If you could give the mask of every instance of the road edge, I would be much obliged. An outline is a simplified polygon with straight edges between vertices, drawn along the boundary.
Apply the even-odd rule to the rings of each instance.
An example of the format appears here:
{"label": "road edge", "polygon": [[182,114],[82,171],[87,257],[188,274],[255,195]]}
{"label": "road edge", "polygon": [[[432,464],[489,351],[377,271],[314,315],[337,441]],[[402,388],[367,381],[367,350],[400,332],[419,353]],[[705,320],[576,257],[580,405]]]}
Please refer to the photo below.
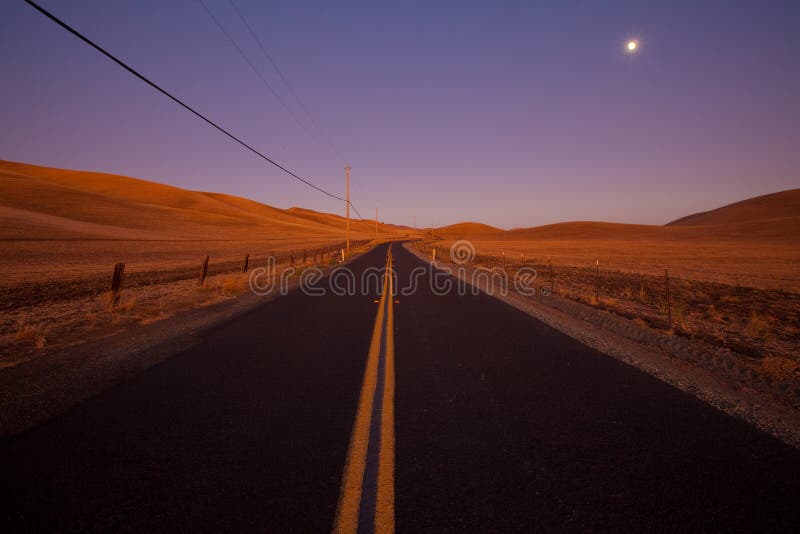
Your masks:
{"label": "road edge", "polygon": [[[463,279],[456,270],[450,275],[463,280],[483,293],[506,303],[524,313],[600,352],[638,369],[700,400],[722,412],[740,419],[793,447],[800,448],[800,413],[778,402],[766,394],[731,384],[722,377],[689,361],[677,357],[671,353],[669,345],[659,346],[644,343],[621,332],[602,327],[588,319],[591,313],[608,313],[575,302],[576,306],[588,308],[579,317],[511,291],[504,295],[487,292],[481,285],[472,285],[471,274],[473,268],[462,265],[465,269]],[[405,242],[404,248],[424,263],[431,265],[430,259]],[[630,320],[619,318],[630,323],[632,328],[641,328]]]}
{"label": "road edge", "polygon": [[[205,307],[196,307],[148,324],[138,325],[108,337],[96,339],[11,367],[0,370],[0,440],[7,439],[31,429],[83,402],[137,375],[198,343],[202,332],[280,298],[280,291],[263,297],[249,292]],[[326,277],[335,269],[346,265],[382,244],[376,243],[353,255],[346,262],[324,267],[322,271]],[[299,288],[299,279],[289,281],[287,296]]]}

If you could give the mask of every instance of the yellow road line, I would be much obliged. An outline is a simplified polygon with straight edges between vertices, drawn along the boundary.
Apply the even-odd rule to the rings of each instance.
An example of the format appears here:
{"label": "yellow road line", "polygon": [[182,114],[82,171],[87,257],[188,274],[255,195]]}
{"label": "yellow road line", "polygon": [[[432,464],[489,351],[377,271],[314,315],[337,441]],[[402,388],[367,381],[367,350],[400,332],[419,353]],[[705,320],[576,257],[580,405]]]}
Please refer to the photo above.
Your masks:
{"label": "yellow road line", "polygon": [[394,532],[394,526],[394,370],[392,278],[389,274],[391,270],[391,250],[387,257],[387,274],[384,278],[382,295],[373,330],[363,382],[343,475],[333,532],[340,533],[357,533],[367,453],[375,394],[384,324],[387,329],[384,368],[383,408],[381,415],[381,434],[378,473],[378,494],[376,499],[375,528],[377,532]]}
{"label": "yellow road line", "polygon": [[394,363],[393,296],[392,260],[390,248],[388,267],[388,287],[387,296],[389,300],[387,315],[387,321],[384,389],[378,481],[377,498],[375,516],[375,531],[381,533],[394,533],[394,463],[395,459],[394,436],[394,400],[395,386]]}

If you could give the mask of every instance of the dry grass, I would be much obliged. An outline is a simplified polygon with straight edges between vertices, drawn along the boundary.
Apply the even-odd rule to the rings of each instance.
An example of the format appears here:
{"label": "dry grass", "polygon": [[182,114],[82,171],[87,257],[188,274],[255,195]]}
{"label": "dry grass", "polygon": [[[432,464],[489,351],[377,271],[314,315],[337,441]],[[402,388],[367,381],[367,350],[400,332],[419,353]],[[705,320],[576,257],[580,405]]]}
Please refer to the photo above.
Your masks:
{"label": "dry grass", "polygon": [[691,326],[689,322],[689,307],[688,303],[682,300],[677,300],[672,303],[671,308],[673,323],[685,330],[690,330]]}
{"label": "dry grass", "polygon": [[29,322],[25,319],[21,319],[19,322],[15,337],[17,342],[30,345],[38,349],[44,349],[47,339],[48,328],[42,324],[37,322]]}
{"label": "dry grass", "polygon": [[[472,242],[480,255],[500,256],[505,251],[507,257],[518,258],[521,252],[527,262],[545,266],[550,256],[554,271],[564,267],[591,267],[599,258],[601,270],[663,276],[664,266],[668,264],[671,277],[682,278],[737,286],[800,292],[800,241],[776,243],[752,241],[720,241],[697,239],[689,240],[645,238],[629,241],[618,239],[592,239],[524,241],[488,240],[478,238]],[[441,252],[439,257],[448,255],[450,241],[440,242],[436,246]],[[432,244],[424,252],[429,254]]]}
{"label": "dry grass", "polygon": [[235,296],[245,292],[248,288],[248,278],[245,274],[237,276],[226,276],[220,281],[218,283],[217,287],[221,295],[228,296]]}
{"label": "dry grass", "polygon": [[762,340],[767,338],[770,333],[771,327],[771,318],[758,314],[754,311],[751,315],[745,328],[745,333],[748,337]]}
{"label": "dry grass", "polygon": [[791,379],[800,379],[800,363],[795,359],[779,356],[771,356],[763,359],[761,363],[763,370],[767,372],[770,376],[783,381]]}

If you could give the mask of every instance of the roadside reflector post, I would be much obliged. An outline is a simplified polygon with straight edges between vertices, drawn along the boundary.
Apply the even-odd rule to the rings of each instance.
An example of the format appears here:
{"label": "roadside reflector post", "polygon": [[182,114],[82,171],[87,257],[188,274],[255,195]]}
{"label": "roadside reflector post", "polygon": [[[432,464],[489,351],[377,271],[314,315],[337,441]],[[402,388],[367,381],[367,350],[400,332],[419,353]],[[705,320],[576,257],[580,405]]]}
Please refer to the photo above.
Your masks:
{"label": "roadside reflector post", "polygon": [[122,280],[125,264],[120,262],[115,264],[112,278],[111,293],[111,307],[114,308],[118,305],[119,301],[119,296],[122,286]]}
{"label": "roadside reflector post", "polygon": [[303,251],[303,264],[305,265],[307,262],[307,251],[305,248]]}
{"label": "roadside reflector post", "polygon": [[549,274],[551,289],[551,294],[554,294],[554,284],[553,271],[550,256],[548,256],[548,266]]}
{"label": "roadside reflector post", "polygon": [[668,330],[671,330],[671,312],[670,293],[669,282],[668,269],[665,264],[665,278],[666,300],[666,304],[668,320]]}
{"label": "roadside reflector post", "polygon": [[206,278],[208,269],[209,257],[210,256],[206,255],[201,265],[200,271],[198,279],[198,286],[203,288]]}
{"label": "roadside reflector post", "polygon": [[345,252],[343,247],[341,250],[341,262],[344,262],[345,260]]}
{"label": "roadside reflector post", "polygon": [[248,272],[249,264],[249,253],[246,253],[243,260],[242,267],[242,273],[246,273]]}
{"label": "roadside reflector post", "polygon": [[596,262],[596,270],[595,283],[596,281],[595,287],[596,285],[595,299],[596,303],[599,303],[599,259],[597,259]]}

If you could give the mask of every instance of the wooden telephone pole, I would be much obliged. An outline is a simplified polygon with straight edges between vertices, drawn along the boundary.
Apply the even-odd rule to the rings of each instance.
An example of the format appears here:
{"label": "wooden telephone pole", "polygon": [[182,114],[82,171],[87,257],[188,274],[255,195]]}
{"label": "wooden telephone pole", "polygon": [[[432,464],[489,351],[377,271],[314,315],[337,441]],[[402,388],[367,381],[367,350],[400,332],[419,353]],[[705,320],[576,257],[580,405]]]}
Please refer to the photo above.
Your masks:
{"label": "wooden telephone pole", "polygon": [[346,252],[349,257],[350,250],[350,174],[351,168],[349,165],[345,167],[346,175]]}

